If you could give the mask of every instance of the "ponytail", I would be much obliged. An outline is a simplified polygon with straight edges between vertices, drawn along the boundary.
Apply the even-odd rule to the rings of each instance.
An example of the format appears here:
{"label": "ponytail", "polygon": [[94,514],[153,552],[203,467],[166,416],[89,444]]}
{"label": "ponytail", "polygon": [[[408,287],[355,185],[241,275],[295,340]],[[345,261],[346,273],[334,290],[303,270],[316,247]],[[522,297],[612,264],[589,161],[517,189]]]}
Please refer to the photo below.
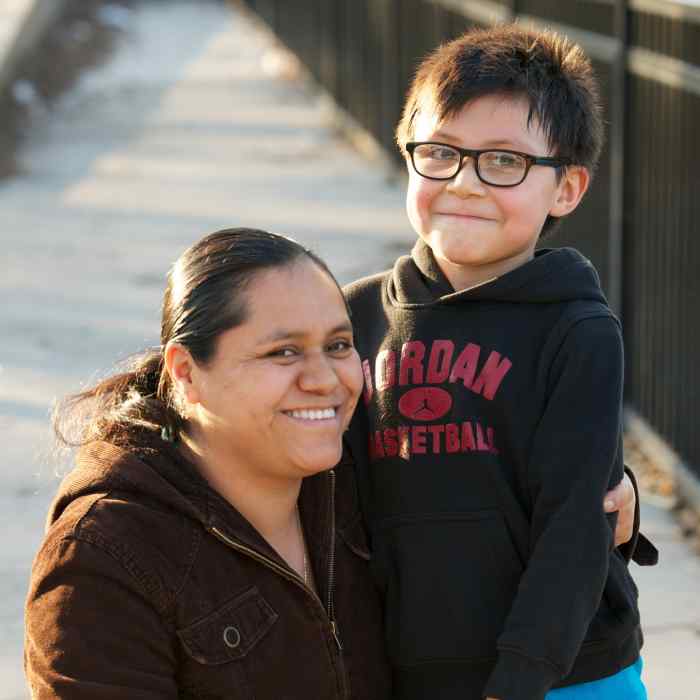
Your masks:
{"label": "ponytail", "polygon": [[174,405],[169,378],[164,370],[162,352],[158,348],[132,358],[115,374],[87,389],[64,399],[53,412],[52,422],[54,433],[59,444],[66,447],[77,447],[95,440],[102,440],[124,445],[137,445],[146,434],[155,433],[177,434],[185,422]]}

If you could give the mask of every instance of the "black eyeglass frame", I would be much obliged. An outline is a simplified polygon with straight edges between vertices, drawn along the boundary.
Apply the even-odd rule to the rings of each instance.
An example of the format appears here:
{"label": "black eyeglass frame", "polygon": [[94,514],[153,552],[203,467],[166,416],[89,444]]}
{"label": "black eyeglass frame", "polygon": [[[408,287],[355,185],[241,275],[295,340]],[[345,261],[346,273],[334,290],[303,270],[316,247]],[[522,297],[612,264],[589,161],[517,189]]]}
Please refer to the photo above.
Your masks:
{"label": "black eyeglass frame", "polygon": [[[412,141],[405,144],[406,151],[410,154],[412,166],[418,175],[427,179],[442,181],[450,180],[456,177],[464,166],[466,156],[473,159],[476,174],[480,181],[489,186],[505,188],[518,186],[525,180],[532,166],[537,165],[558,168],[573,164],[570,159],[554,157],[540,157],[522,152],[506,149],[493,148],[483,149],[466,149],[450,144],[432,141]],[[526,166],[522,177],[518,182],[506,185],[493,183],[483,178],[480,172],[478,163],[480,155],[489,152],[505,153],[520,156],[526,161]],[[460,155],[460,160],[456,172],[448,177],[438,177],[425,175],[417,169],[414,158],[414,152],[417,147],[423,145],[432,145],[444,147],[457,151]]]}

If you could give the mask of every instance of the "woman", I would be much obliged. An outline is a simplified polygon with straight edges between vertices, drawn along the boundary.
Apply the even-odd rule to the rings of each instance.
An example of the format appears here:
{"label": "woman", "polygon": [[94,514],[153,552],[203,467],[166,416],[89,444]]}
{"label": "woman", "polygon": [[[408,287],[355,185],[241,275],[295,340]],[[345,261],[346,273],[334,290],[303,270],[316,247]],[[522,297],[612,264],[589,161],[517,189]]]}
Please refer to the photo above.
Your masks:
{"label": "woman", "polygon": [[237,229],[210,234],[183,254],[170,273],[163,306],[160,349],[136,360],[131,368],[74,397],[58,415],[59,433],[65,435],[66,423],[77,422],[79,449],[76,469],[65,479],[51,508],[48,532],[34,565],[26,612],[26,671],[34,698],[102,698],[387,698],[390,690],[382,645],[380,610],[368,571],[369,558],[346,470],[328,471],[341,457],[341,439],[361,390],[362,376],[343,295],[324,263],[292,240],[255,230]]}
{"label": "woman", "polygon": [[[70,399],[56,414],[56,428],[65,443],[76,429],[77,465],[62,484],[50,511],[48,532],[35,561],[26,610],[26,671],[34,698],[140,698],[333,699],[384,700],[391,695],[382,639],[380,608],[368,569],[368,557],[350,468],[340,465],[341,439],[361,390],[362,376],[344,298],[324,262],[292,240],[253,229],[233,229],[211,234],[188,249],[173,266],[164,297],[160,348],[135,360],[129,369]],[[627,521],[634,510],[633,499],[626,507]]]}

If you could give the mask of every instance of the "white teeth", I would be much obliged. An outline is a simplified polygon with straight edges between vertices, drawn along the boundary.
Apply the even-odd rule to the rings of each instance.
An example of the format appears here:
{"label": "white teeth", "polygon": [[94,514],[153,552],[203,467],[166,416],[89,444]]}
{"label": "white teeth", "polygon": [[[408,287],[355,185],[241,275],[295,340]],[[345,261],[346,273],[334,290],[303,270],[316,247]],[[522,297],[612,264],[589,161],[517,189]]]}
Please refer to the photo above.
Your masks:
{"label": "white teeth", "polygon": [[292,417],[307,420],[315,420],[330,419],[335,417],[336,413],[335,408],[330,408],[326,409],[302,409],[285,412]]}

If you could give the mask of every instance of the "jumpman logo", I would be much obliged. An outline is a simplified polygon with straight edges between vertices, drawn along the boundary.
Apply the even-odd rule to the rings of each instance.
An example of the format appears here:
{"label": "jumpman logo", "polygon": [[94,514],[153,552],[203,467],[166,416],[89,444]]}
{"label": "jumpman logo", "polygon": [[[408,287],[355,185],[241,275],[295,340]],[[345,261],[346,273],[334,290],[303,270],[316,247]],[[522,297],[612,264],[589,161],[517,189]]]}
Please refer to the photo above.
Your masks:
{"label": "jumpman logo", "polygon": [[431,418],[435,416],[435,412],[430,408],[429,403],[429,397],[424,397],[421,405],[414,411],[413,416],[415,418],[419,418],[422,416],[419,414],[423,413],[424,419],[430,419],[424,414],[429,414]]}

